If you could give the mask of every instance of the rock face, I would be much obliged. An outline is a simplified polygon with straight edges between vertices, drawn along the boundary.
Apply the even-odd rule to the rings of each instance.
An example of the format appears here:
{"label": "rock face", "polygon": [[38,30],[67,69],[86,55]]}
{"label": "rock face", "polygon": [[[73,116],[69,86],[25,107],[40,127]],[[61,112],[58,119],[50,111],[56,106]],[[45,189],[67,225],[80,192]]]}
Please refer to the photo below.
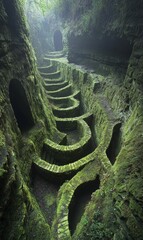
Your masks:
{"label": "rock face", "polygon": [[41,151],[45,137],[48,136],[52,139],[59,141],[63,138],[62,134],[57,130],[50,106],[45,95],[42,84],[41,78],[36,67],[36,63],[32,48],[28,38],[28,32],[26,28],[23,12],[19,3],[19,1],[14,0],[10,1],[1,1],[0,4],[0,190],[0,239],[50,239],[50,234],[49,227],[39,209],[39,207],[30,191],[29,183],[30,183],[29,179],[33,158]]}
{"label": "rock face", "polygon": [[[143,72],[142,68],[143,56],[142,34],[143,30],[142,1],[135,2],[131,0],[116,2],[104,0],[97,1],[77,0],[74,4],[66,0],[56,12],[46,18],[51,23],[50,30],[49,43],[54,42],[55,13],[58,14],[58,27],[63,35],[64,41],[58,45],[56,40],[56,52],[47,53],[41,66],[37,70],[35,57],[28,38],[28,34],[22,10],[18,0],[2,0],[0,6],[0,134],[0,238],[5,240],[14,239],[31,239],[88,240],[92,239],[123,240],[142,240],[143,236],[143,160],[143,107],[142,86]],[[40,37],[36,42],[33,35],[35,49],[39,45]],[[44,49],[37,50],[37,56],[43,53]],[[62,57],[67,51],[68,61]]]}

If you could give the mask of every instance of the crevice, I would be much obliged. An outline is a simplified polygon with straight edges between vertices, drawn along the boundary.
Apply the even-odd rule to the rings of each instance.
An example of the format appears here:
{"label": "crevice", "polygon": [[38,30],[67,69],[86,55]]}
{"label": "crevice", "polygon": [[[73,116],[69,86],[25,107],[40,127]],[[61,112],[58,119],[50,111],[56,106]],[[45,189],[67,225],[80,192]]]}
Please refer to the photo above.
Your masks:
{"label": "crevice", "polygon": [[82,216],[85,210],[86,205],[88,204],[91,199],[91,197],[92,193],[99,189],[100,184],[100,180],[98,175],[95,180],[84,183],[79,186],[76,190],[74,194],[71,202],[69,206],[69,228],[72,236],[74,232],[78,223],[79,223]]}
{"label": "crevice", "polygon": [[118,124],[114,126],[113,131],[112,137],[109,145],[107,150],[106,151],[107,156],[109,159],[112,165],[113,165],[120,151],[121,147],[121,139],[122,135],[121,128],[122,124],[120,123],[118,123]]}

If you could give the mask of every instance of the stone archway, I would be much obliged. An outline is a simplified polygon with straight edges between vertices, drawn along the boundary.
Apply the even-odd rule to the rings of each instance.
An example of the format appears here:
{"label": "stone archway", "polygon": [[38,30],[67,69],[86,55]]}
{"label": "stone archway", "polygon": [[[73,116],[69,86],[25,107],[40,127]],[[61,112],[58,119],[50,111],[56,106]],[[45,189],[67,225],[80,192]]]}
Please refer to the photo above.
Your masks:
{"label": "stone archway", "polygon": [[54,47],[56,51],[62,51],[63,49],[63,39],[62,34],[60,30],[56,30],[54,33]]}
{"label": "stone archway", "polygon": [[34,121],[32,115],[27,98],[25,91],[20,81],[15,79],[13,79],[10,81],[9,90],[9,94],[10,100],[15,116],[16,119],[19,127],[22,133],[28,130],[34,125]]}

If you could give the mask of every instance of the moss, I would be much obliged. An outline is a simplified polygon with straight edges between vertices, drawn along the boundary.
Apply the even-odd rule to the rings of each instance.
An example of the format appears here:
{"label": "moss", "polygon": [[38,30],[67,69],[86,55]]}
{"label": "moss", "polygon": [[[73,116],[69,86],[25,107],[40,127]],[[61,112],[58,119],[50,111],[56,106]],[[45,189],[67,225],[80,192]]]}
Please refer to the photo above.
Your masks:
{"label": "moss", "polygon": [[0,131],[0,148],[4,147],[5,145],[5,139],[4,135],[2,131]]}
{"label": "moss", "polygon": [[64,105],[64,107],[60,106],[61,107],[57,106],[53,106],[52,109],[53,107],[53,111],[54,115],[60,118],[60,117],[62,118],[66,117],[67,118],[74,117],[75,115],[75,117],[79,115],[80,111],[80,104],[78,100],[74,99],[69,99],[68,103],[66,104],[70,105],[70,104],[74,106],[69,106],[65,107]]}
{"label": "moss", "polygon": [[41,216],[41,213],[39,208],[38,210],[34,210],[28,213],[28,215],[26,221],[26,239],[30,239],[33,238],[37,240],[39,239],[39,238],[43,240],[46,239],[50,240],[51,238],[50,239],[50,234],[49,227],[45,220],[43,216]]}
{"label": "moss", "polygon": [[6,172],[7,174],[7,170],[6,170],[2,168],[0,168],[0,177],[2,177]]}
{"label": "moss", "polygon": [[133,198],[130,200],[129,207],[132,212],[134,212],[134,215],[139,217],[139,219],[143,220],[143,211],[140,204],[138,204],[138,202],[134,199]]}
{"label": "moss", "polygon": [[[22,178],[21,174],[17,172],[17,177],[16,175],[17,180],[12,187],[11,192],[10,200],[8,202],[6,208],[6,210],[3,216],[3,228],[7,227],[7,231],[5,232],[2,228],[2,235],[3,239],[30,239],[34,237],[35,239],[39,239],[39,237],[42,239],[50,239],[50,233],[48,224],[46,223],[44,218],[42,215],[38,205],[33,197],[29,191],[28,187],[27,187]],[[34,227],[37,226],[36,228]]]}
{"label": "moss", "polygon": [[[56,81],[60,81],[64,77],[69,83],[68,89],[62,89],[62,93],[56,90],[52,93],[54,101],[59,96],[63,96],[60,101],[64,99],[64,94],[73,96],[72,89],[81,89],[81,99],[83,103],[83,111],[90,111],[94,117],[91,127],[97,146],[92,153],[81,158],[80,151],[85,152],[83,145],[91,135],[89,127],[80,129],[81,133],[85,134],[85,142],[81,141],[79,145],[67,146],[58,145],[64,136],[56,129],[56,121],[67,128],[72,125],[73,129],[76,121],[82,122],[87,116],[76,117],[68,119],[70,123],[64,123],[68,120],[54,119],[51,108],[42,85],[42,81],[36,69],[35,59],[29,42],[24,18],[20,18],[21,13],[19,2],[15,0],[11,2],[5,0],[5,7],[8,17],[7,25],[10,29],[9,34],[14,42],[19,43],[19,47],[6,55],[2,59],[2,66],[8,65],[7,70],[2,70],[5,76],[1,78],[3,90],[0,94],[0,114],[2,130],[0,132],[0,148],[1,152],[0,159],[1,169],[2,202],[1,214],[3,221],[1,231],[2,239],[62,239],[118,239],[142,239],[142,198],[143,192],[142,165],[143,127],[141,90],[139,89],[142,77],[142,70],[138,75],[138,71],[142,66],[142,57],[137,53],[137,59],[131,58],[125,81],[124,77],[126,69],[120,74],[111,74],[112,69],[105,64],[101,66],[103,76],[95,74],[89,74],[74,65],[72,67],[64,61],[51,61],[59,70],[55,73],[45,75],[52,78],[57,77]],[[74,27],[75,33],[83,36],[83,32],[95,31],[98,37],[104,33],[111,35],[111,30],[117,32],[117,36],[129,35],[128,23],[124,29],[125,18],[121,18],[122,12],[126,13],[126,4],[122,0],[120,4],[111,4],[111,1],[85,1],[83,6],[77,0],[68,11],[70,17],[75,16],[78,25]],[[68,179],[60,188],[57,200],[57,209],[52,228],[52,233],[32,192],[30,174],[32,163],[48,179]],[[9,103],[7,89],[11,76],[20,78],[28,97],[34,117],[35,127],[22,136],[18,130],[16,121]],[[101,185],[99,190],[92,195],[92,199],[86,209],[81,221],[78,225],[75,234],[71,237],[68,220],[69,206],[76,190],[84,183],[95,179],[98,173],[100,177]],[[110,143],[114,126],[123,121],[123,144],[113,167],[106,155],[106,151]],[[62,166],[47,163],[40,158],[44,142],[48,144],[47,149],[62,159],[70,157],[73,162]],[[49,209],[55,202],[55,198],[52,194],[45,197]],[[67,0],[65,6],[61,4],[63,13],[68,9],[71,3]],[[93,30],[90,24],[96,21],[96,26]],[[13,22],[13,16],[11,10],[16,18],[16,23]],[[121,14],[118,19],[117,13],[120,9]],[[132,10],[130,5],[127,15]],[[120,64],[120,58],[115,64]],[[6,46],[4,53],[9,50]],[[101,63],[102,57],[97,60]],[[93,11],[96,15],[92,16]],[[106,73],[110,76],[105,77]],[[113,14],[109,15],[111,10]],[[98,26],[101,26],[100,32]]]}
{"label": "moss", "polygon": [[140,224],[140,221],[139,221],[131,214],[128,219],[127,222],[127,226],[130,230],[130,233],[133,238],[141,240],[143,235],[142,224]]}
{"label": "moss", "polygon": [[45,196],[45,199],[44,199],[47,203],[48,207],[51,207],[54,203],[55,205],[55,196],[51,195]]}
{"label": "moss", "polygon": [[103,239],[110,240],[113,236],[113,232],[111,232],[104,223],[99,222],[98,217],[98,213],[95,214],[97,215],[95,215],[91,224],[88,228],[88,232],[84,232],[77,238],[79,239],[86,240],[90,239],[95,240]]}
{"label": "moss", "polygon": [[76,230],[73,236],[73,239],[112,239],[113,236],[115,232],[115,229],[118,228],[117,223],[116,217],[116,213],[112,196],[113,190],[113,175],[112,171],[108,171],[107,173],[101,171],[100,173],[101,179],[100,189],[93,193],[92,196],[91,200],[85,210],[84,214],[82,218],[85,219],[89,220],[85,223],[87,224],[82,225],[82,219],[81,221],[77,226]]}

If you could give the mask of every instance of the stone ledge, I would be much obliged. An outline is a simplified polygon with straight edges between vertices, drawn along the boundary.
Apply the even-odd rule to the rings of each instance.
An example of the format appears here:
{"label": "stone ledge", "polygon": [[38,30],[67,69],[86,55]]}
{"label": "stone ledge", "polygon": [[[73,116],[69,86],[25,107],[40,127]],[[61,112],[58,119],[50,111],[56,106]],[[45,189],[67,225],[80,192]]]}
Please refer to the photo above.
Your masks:
{"label": "stone ledge", "polygon": [[52,154],[52,156],[58,160],[62,163],[69,160],[75,161],[74,160],[82,157],[82,155],[86,153],[88,147],[90,147],[91,141],[91,132],[89,127],[85,121],[83,120],[79,120],[80,128],[80,130],[82,134],[81,140],[78,142],[72,145],[66,146],[57,144],[48,139],[46,140],[44,144],[45,148],[48,152]]}
{"label": "stone ledge", "polygon": [[72,84],[71,84],[67,85],[67,86],[60,89],[56,91],[46,91],[47,94],[50,95],[54,97],[64,97],[72,94]]}

